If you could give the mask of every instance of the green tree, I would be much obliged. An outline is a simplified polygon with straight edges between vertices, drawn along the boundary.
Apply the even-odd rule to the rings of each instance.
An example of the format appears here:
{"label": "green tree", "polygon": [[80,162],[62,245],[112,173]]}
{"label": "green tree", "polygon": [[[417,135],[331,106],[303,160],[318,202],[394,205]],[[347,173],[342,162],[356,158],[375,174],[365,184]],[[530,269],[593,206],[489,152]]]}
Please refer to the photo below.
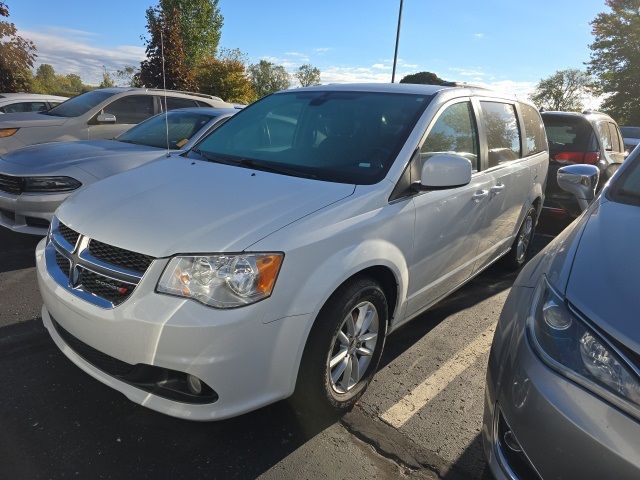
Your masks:
{"label": "green tree", "polygon": [[594,41],[590,46],[591,56],[588,66],[589,73],[595,76],[596,92],[605,95],[602,107],[620,123],[636,125],[640,124],[640,0],[607,0],[606,3],[610,11],[601,13],[591,22]]}
{"label": "green tree", "polygon": [[297,70],[294,75],[299,82],[302,87],[306,87],[310,86],[319,85],[321,82],[321,73],[319,69],[310,64],[302,64]]}
{"label": "green tree", "polygon": [[54,68],[48,64],[42,64],[37,69],[32,81],[31,90],[33,93],[37,93],[57,95],[71,97],[90,90],[94,88],[84,84],[81,79],[77,74],[72,74],[62,75],[56,74]]}
{"label": "green tree", "polygon": [[120,86],[124,86],[139,87],[137,79],[139,72],[135,67],[131,66],[126,66],[114,72]]}
{"label": "green tree", "polygon": [[141,64],[140,73],[137,78],[141,86],[152,88],[163,88],[164,84],[163,77],[163,52],[164,54],[164,69],[166,77],[166,88],[177,90],[193,90],[195,84],[192,70],[187,66],[185,56],[184,47],[180,31],[181,13],[175,9],[167,16],[158,8],[149,8],[147,12],[147,28],[150,38],[146,40],[146,58]]}
{"label": "green tree", "polygon": [[557,71],[549,77],[540,80],[531,96],[531,100],[538,106],[546,110],[561,111],[581,111],[583,108],[583,98],[590,91],[591,77],[586,73],[577,69],[566,69]]}
{"label": "green tree", "polygon": [[99,84],[99,88],[110,88],[115,86],[115,84],[110,74],[107,70],[105,66],[103,66],[103,77],[102,82]]}
{"label": "green tree", "polygon": [[168,19],[175,12],[179,13],[177,23],[184,51],[185,63],[191,69],[195,68],[201,60],[216,56],[223,23],[223,17],[218,6],[218,0],[159,0],[159,7],[147,9],[147,15],[163,16]]}
{"label": "green tree", "polygon": [[[17,34],[17,29],[14,24],[6,21],[0,21],[0,92],[14,92],[25,91],[29,89],[31,84],[31,69],[36,56],[36,48],[34,43],[22,37]],[[0,17],[9,17],[9,10],[7,6],[4,2],[0,2]]]}
{"label": "green tree", "polygon": [[229,102],[250,103],[254,100],[256,96],[252,84],[247,76],[246,67],[246,57],[239,49],[232,50],[224,50],[216,57],[209,57],[201,61],[196,70],[195,76],[199,92],[218,96]]}
{"label": "green tree", "polygon": [[422,84],[435,85],[448,86],[452,86],[456,84],[445,80],[439,77],[435,73],[423,71],[424,72],[420,72],[404,76],[400,81],[400,83]]}
{"label": "green tree", "polygon": [[261,98],[272,93],[289,88],[290,84],[290,78],[284,67],[265,60],[261,60],[256,64],[248,66],[248,74],[254,90],[258,98]]}

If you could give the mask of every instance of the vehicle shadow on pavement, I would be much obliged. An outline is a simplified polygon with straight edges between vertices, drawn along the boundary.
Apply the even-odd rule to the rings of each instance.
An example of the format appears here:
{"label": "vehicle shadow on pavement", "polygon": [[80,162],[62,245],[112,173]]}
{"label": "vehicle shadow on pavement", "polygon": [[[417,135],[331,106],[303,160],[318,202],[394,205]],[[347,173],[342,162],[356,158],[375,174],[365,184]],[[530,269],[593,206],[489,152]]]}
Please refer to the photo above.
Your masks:
{"label": "vehicle shadow on pavement", "polygon": [[300,418],[286,402],[281,402],[234,419],[208,423],[199,423],[171,418],[139,406],[80,371],[59,352],[38,320],[25,322],[2,329],[0,361],[0,477],[5,478],[190,478],[254,478],[266,471],[335,422],[335,418]]}
{"label": "vehicle shadow on pavement", "polygon": [[481,274],[466,285],[406,325],[401,327],[390,335],[389,340],[385,345],[385,349],[380,364],[380,369],[386,366],[402,354],[419,340],[426,335],[440,323],[453,314],[472,307],[490,297],[510,288],[518,273],[505,273],[500,265],[496,265]]}
{"label": "vehicle shadow on pavement", "polygon": [[35,266],[35,247],[43,237],[21,234],[17,234],[4,228],[0,227],[0,273],[29,268]]}

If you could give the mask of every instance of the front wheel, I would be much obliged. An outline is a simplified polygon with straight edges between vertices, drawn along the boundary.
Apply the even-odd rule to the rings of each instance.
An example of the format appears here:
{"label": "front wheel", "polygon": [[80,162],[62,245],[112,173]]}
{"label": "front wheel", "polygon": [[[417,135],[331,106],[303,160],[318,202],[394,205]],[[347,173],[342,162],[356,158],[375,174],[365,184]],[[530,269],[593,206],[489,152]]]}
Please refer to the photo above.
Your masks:
{"label": "front wheel", "polygon": [[510,250],[503,258],[502,262],[505,267],[511,270],[517,270],[523,266],[527,261],[531,243],[532,243],[537,217],[537,211],[533,206],[527,212]]}
{"label": "front wheel", "polygon": [[388,317],[388,309],[386,297],[380,286],[371,278],[361,277],[343,286],[330,298],[322,309],[310,333],[301,363],[295,392],[293,398],[294,404],[302,411],[326,411],[339,414],[348,411],[364,393],[376,370],[381,357],[385,339]]}

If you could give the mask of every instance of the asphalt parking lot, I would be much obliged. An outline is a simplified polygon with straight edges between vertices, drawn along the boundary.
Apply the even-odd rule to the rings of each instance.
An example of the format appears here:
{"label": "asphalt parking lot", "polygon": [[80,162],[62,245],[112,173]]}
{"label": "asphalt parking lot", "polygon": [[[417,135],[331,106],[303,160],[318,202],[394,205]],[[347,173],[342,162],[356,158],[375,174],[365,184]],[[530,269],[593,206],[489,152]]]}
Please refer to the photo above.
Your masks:
{"label": "asphalt parking lot", "polygon": [[[378,375],[358,406],[343,418],[300,418],[285,401],[235,419],[213,423],[193,423],[166,417],[134,404],[82,372],[57,350],[40,321],[40,299],[35,278],[33,251],[38,239],[1,230],[0,236],[0,479],[79,478],[352,478],[365,476],[377,478],[490,478],[482,458],[480,433],[485,369],[492,332],[514,277],[494,267],[427,313],[389,337]],[[551,238],[547,235],[537,235],[534,248],[539,249]]]}

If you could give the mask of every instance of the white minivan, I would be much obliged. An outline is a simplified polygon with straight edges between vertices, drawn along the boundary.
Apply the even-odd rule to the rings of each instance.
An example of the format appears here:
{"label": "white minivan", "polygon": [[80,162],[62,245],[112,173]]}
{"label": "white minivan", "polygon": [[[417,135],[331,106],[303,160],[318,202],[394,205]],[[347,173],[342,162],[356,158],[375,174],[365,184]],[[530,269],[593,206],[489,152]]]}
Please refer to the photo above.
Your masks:
{"label": "white minivan", "polygon": [[374,375],[388,334],[448,295],[498,259],[514,269],[523,264],[541,206],[548,163],[548,147],[540,115],[530,103],[483,89],[400,84],[318,86],[275,93],[245,108],[187,152],[100,181],[70,197],[57,211],[48,236],[37,247],[37,275],[44,303],[41,318],[60,350],[84,371],[142,405],[167,414],[191,420],[221,420],[291,396],[302,409],[346,411],[361,396]]}

